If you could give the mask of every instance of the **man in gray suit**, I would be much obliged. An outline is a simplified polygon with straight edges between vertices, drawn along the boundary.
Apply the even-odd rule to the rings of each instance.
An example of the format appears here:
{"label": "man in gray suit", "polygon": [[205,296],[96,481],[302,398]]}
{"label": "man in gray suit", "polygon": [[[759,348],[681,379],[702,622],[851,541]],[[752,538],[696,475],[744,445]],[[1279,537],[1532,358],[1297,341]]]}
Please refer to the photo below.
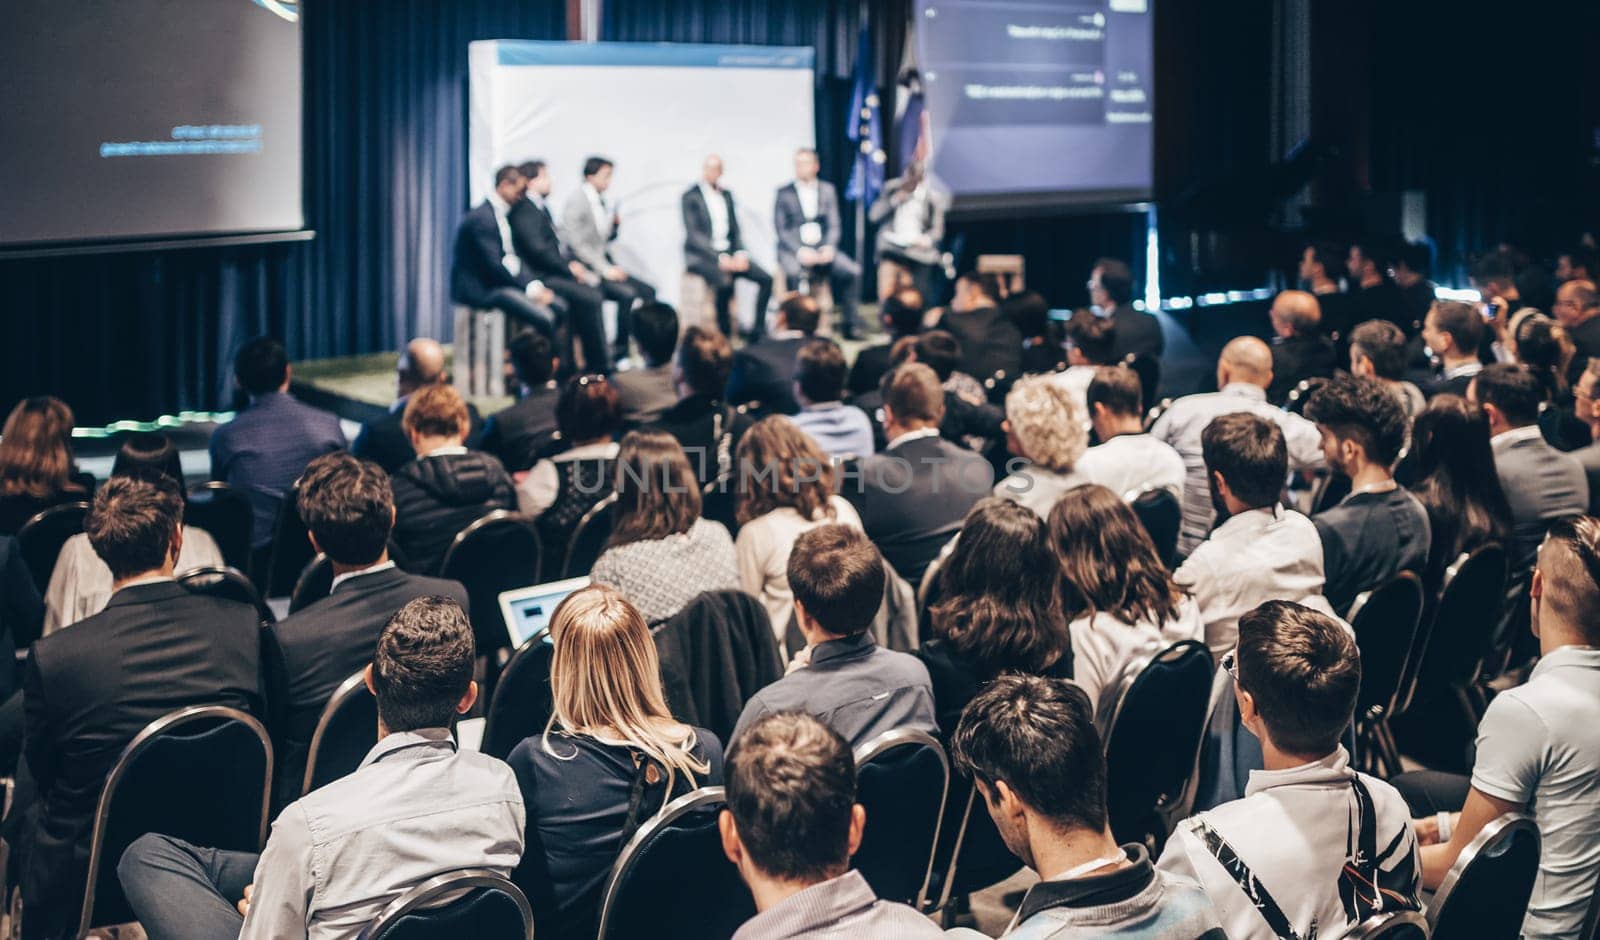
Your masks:
{"label": "man in gray suit", "polygon": [[[888,182],[869,210],[869,220],[877,226],[876,250],[880,261],[890,261],[909,272],[914,286],[926,298],[933,298],[932,281],[934,268],[941,262],[946,210],[950,202],[948,193],[928,178],[922,163],[913,163],[903,175]],[[880,275],[879,296],[887,294]]]}
{"label": "man in gray suit", "polygon": [[[601,276],[599,287],[605,299],[616,301],[618,309],[614,351],[618,360],[628,356],[630,312],[635,305],[655,302],[655,290],[651,285],[631,275],[612,260],[607,246],[618,234],[619,216],[614,202],[605,196],[612,179],[614,164],[604,157],[592,156],[585,161],[583,172],[584,184],[567,201],[562,210],[559,226],[561,241],[578,261]],[[593,371],[605,371],[593,365]]]}
{"label": "man in gray suit", "polygon": [[1468,388],[1468,398],[1481,406],[1488,420],[1497,472],[1511,509],[1514,524],[1513,571],[1529,567],[1548,528],[1557,519],[1587,512],[1589,495],[1588,480],[1580,460],[1545,443],[1537,423],[1541,398],[1539,380],[1527,366],[1519,364],[1494,364],[1479,373]]}
{"label": "man in gray suit", "polygon": [[790,289],[802,290],[822,279],[829,281],[839,317],[838,333],[845,338],[854,338],[860,269],[853,259],[838,252],[841,224],[837,193],[832,184],[818,178],[819,162],[815,149],[802,147],[794,154],[795,179],[777,191],[774,213],[778,261]]}

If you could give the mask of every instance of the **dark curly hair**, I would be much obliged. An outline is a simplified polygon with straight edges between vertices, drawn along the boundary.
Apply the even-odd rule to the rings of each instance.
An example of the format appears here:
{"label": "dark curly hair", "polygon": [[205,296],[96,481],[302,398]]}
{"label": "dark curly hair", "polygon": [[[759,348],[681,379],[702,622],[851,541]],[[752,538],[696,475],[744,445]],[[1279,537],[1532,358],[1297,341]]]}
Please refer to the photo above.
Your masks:
{"label": "dark curly hair", "polygon": [[1305,418],[1327,427],[1340,440],[1354,440],[1362,447],[1369,461],[1388,467],[1394,464],[1406,442],[1408,423],[1404,405],[1376,379],[1341,376],[1330,381],[1313,393],[1305,409]]}

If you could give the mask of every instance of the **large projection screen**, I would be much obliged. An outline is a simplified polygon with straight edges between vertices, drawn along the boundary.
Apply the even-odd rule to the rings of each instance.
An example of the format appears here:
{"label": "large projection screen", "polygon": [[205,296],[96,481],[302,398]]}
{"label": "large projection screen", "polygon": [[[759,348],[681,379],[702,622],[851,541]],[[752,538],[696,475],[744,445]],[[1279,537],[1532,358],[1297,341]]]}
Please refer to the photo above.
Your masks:
{"label": "large projection screen", "polygon": [[302,229],[301,37],[296,0],[9,0],[0,44],[6,87],[0,123],[0,246],[58,246],[70,242],[100,243],[165,237],[278,232]]}
{"label": "large projection screen", "polygon": [[662,299],[676,304],[684,265],[680,196],[698,180],[705,155],[718,153],[726,164],[722,185],[733,193],[745,245],[753,259],[771,272],[776,258],[772,218],[776,189],[792,179],[794,150],[813,145],[813,51],[809,48],[680,44],[584,43],[494,40],[470,44],[470,204],[486,199],[498,165],[544,159],[553,175],[552,210],[557,213],[582,182],[581,166],[589,155],[601,155],[616,163],[609,197],[620,207],[621,225],[611,251],[623,266],[654,285]]}

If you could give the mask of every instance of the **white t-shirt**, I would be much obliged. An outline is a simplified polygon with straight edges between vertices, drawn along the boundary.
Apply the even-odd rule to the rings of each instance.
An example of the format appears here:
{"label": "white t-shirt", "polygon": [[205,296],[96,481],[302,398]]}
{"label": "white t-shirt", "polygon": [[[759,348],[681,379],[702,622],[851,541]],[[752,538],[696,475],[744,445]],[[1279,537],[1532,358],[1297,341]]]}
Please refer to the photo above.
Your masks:
{"label": "white t-shirt", "polygon": [[1107,732],[1128,668],[1142,658],[1154,655],[1172,644],[1187,640],[1203,640],[1203,629],[1198,607],[1191,598],[1183,597],[1171,621],[1158,625],[1147,620],[1131,624],[1107,613],[1080,616],[1069,624],[1073,653],[1073,681],[1085,690],[1095,707],[1094,721],[1103,736]]}
{"label": "white t-shirt", "polygon": [[796,539],[806,531],[825,524],[838,523],[858,529],[862,528],[859,516],[849,502],[838,494],[829,498],[835,516],[812,520],[805,519],[794,508],[782,507],[750,521],[740,527],[735,544],[735,550],[742,590],[760,599],[770,618],[772,627],[781,647],[793,609],[793,595],[787,580],[787,564]]}
{"label": "white t-shirt", "polygon": [[1087,450],[1076,466],[1080,475],[1095,483],[1105,486],[1125,500],[1147,488],[1165,489],[1181,502],[1184,495],[1186,470],[1182,457],[1169,445],[1146,433],[1118,435],[1105,442]]}

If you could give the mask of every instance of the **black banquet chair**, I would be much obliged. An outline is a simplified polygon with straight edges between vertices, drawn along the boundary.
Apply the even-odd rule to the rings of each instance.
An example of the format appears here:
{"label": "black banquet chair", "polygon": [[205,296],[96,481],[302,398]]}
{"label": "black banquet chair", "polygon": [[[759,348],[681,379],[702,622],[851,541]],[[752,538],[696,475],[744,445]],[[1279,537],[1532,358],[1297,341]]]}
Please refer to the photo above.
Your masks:
{"label": "black banquet chair", "polygon": [[528,519],[504,510],[496,510],[476,520],[458,533],[446,550],[441,562],[440,576],[463,584],[467,591],[471,608],[468,612],[474,631],[478,655],[491,657],[494,652],[512,645],[498,601],[499,595],[506,591],[539,583],[542,549],[537,531]]}
{"label": "black banquet chair", "polygon": [[1456,940],[1460,938],[1513,938],[1519,936],[1539,869],[1541,846],[1537,825],[1529,815],[1507,812],[1488,823],[1461,852],[1429,904],[1427,916],[1432,936],[1438,940]]}
{"label": "black banquet chair", "polygon": [[315,555],[308,536],[308,530],[298,512],[298,487],[292,485],[280,500],[272,537],[264,568],[255,579],[266,597],[273,598],[289,596],[300,573]]}
{"label": "black banquet chair", "polygon": [[1119,843],[1140,842],[1158,851],[1176,819],[1186,815],[1205,728],[1215,668],[1209,650],[1202,642],[1187,640],[1168,647],[1142,664],[1135,662],[1126,675],[1131,678],[1109,722],[1106,743],[1108,808],[1112,830]]}
{"label": "black banquet chair", "polygon": [[1176,569],[1177,551],[1182,515],[1181,505],[1176,497],[1167,489],[1148,486],[1135,493],[1124,494],[1124,498],[1128,503],[1152,541],[1160,559],[1169,570]]}
{"label": "black banquet chair", "polygon": [[480,751],[503,761],[522,740],[543,732],[553,712],[553,696],[549,685],[554,648],[547,632],[542,631],[526,640],[510,658],[500,673],[489,703]]}
{"label": "black banquet chair", "polygon": [[143,834],[159,833],[208,847],[249,852],[260,852],[267,834],[273,755],[268,733],[258,720],[239,710],[221,706],[195,706],[170,713],[146,726],[121,752],[101,790],[91,837],[88,873],[77,936],[85,936],[92,929],[136,920],[121,887],[116,867],[127,847]]}
{"label": "black banquet chair", "polygon": [[1478,718],[1473,686],[1493,646],[1504,606],[1509,561],[1503,547],[1488,543],[1461,557],[1447,571],[1427,630],[1418,632],[1418,642],[1412,653],[1415,662],[1403,702],[1402,711],[1416,701],[1435,701],[1451,695],[1457,698],[1467,719],[1475,726]]}
{"label": "black banquet chair", "polygon": [[1373,915],[1342,934],[1342,940],[1428,940],[1427,921],[1421,913],[1416,911],[1393,911]]}
{"label": "black banquet chair", "polygon": [[227,566],[243,571],[249,568],[253,519],[253,509],[243,493],[223,481],[209,481],[189,487],[183,519],[186,524],[205,530],[215,541]]}
{"label": "black banquet chair", "polygon": [[696,789],[672,801],[637,831],[622,849],[604,889],[598,940],[622,940],[646,936],[655,940],[725,940],[756,913],[752,896],[733,865],[723,855],[717,819],[725,801],[722,787]]}
{"label": "black banquet chair", "polygon": [[564,579],[586,575],[592,568],[602,551],[611,534],[613,519],[612,507],[618,500],[614,492],[594,505],[581,517],[568,542],[563,558],[560,577]]}
{"label": "black banquet chair", "polygon": [[49,581],[62,548],[71,537],[82,532],[85,518],[90,508],[90,502],[78,501],[50,507],[28,519],[18,531],[17,538],[20,553],[41,595],[46,593]]}
{"label": "black banquet chair", "polygon": [[1348,615],[1361,656],[1362,674],[1355,715],[1357,761],[1364,768],[1388,778],[1402,772],[1398,752],[1387,718],[1394,712],[1423,611],[1423,591],[1420,580],[1413,572],[1402,572],[1396,577],[1357,598]]}
{"label": "black banquet chair", "polygon": [[333,581],[335,577],[332,560],[324,553],[318,553],[302,570],[297,578],[290,596],[289,613],[293,614],[326,597],[331,593]]}
{"label": "black banquet chair", "polygon": [[366,687],[364,670],[356,673],[342,683],[325,706],[312,735],[307,756],[301,796],[355,771],[377,741],[377,702]]}
{"label": "black banquet chair", "polygon": [[851,865],[863,874],[878,897],[922,907],[927,890],[941,821],[950,784],[950,765],[943,747],[932,735],[909,729],[894,729],[869,741],[856,750],[857,800],[866,810],[869,822]]}
{"label": "black banquet chair", "polygon": [[260,623],[271,624],[276,623],[276,617],[270,608],[261,598],[254,585],[243,572],[232,567],[204,567],[186,572],[177,580],[192,593],[243,603],[255,607]]}
{"label": "black banquet chair", "polygon": [[358,940],[453,940],[470,937],[476,940],[532,940],[534,933],[531,907],[523,893],[506,878],[486,869],[466,869],[436,876],[411,889],[389,904],[379,916],[358,935]]}

